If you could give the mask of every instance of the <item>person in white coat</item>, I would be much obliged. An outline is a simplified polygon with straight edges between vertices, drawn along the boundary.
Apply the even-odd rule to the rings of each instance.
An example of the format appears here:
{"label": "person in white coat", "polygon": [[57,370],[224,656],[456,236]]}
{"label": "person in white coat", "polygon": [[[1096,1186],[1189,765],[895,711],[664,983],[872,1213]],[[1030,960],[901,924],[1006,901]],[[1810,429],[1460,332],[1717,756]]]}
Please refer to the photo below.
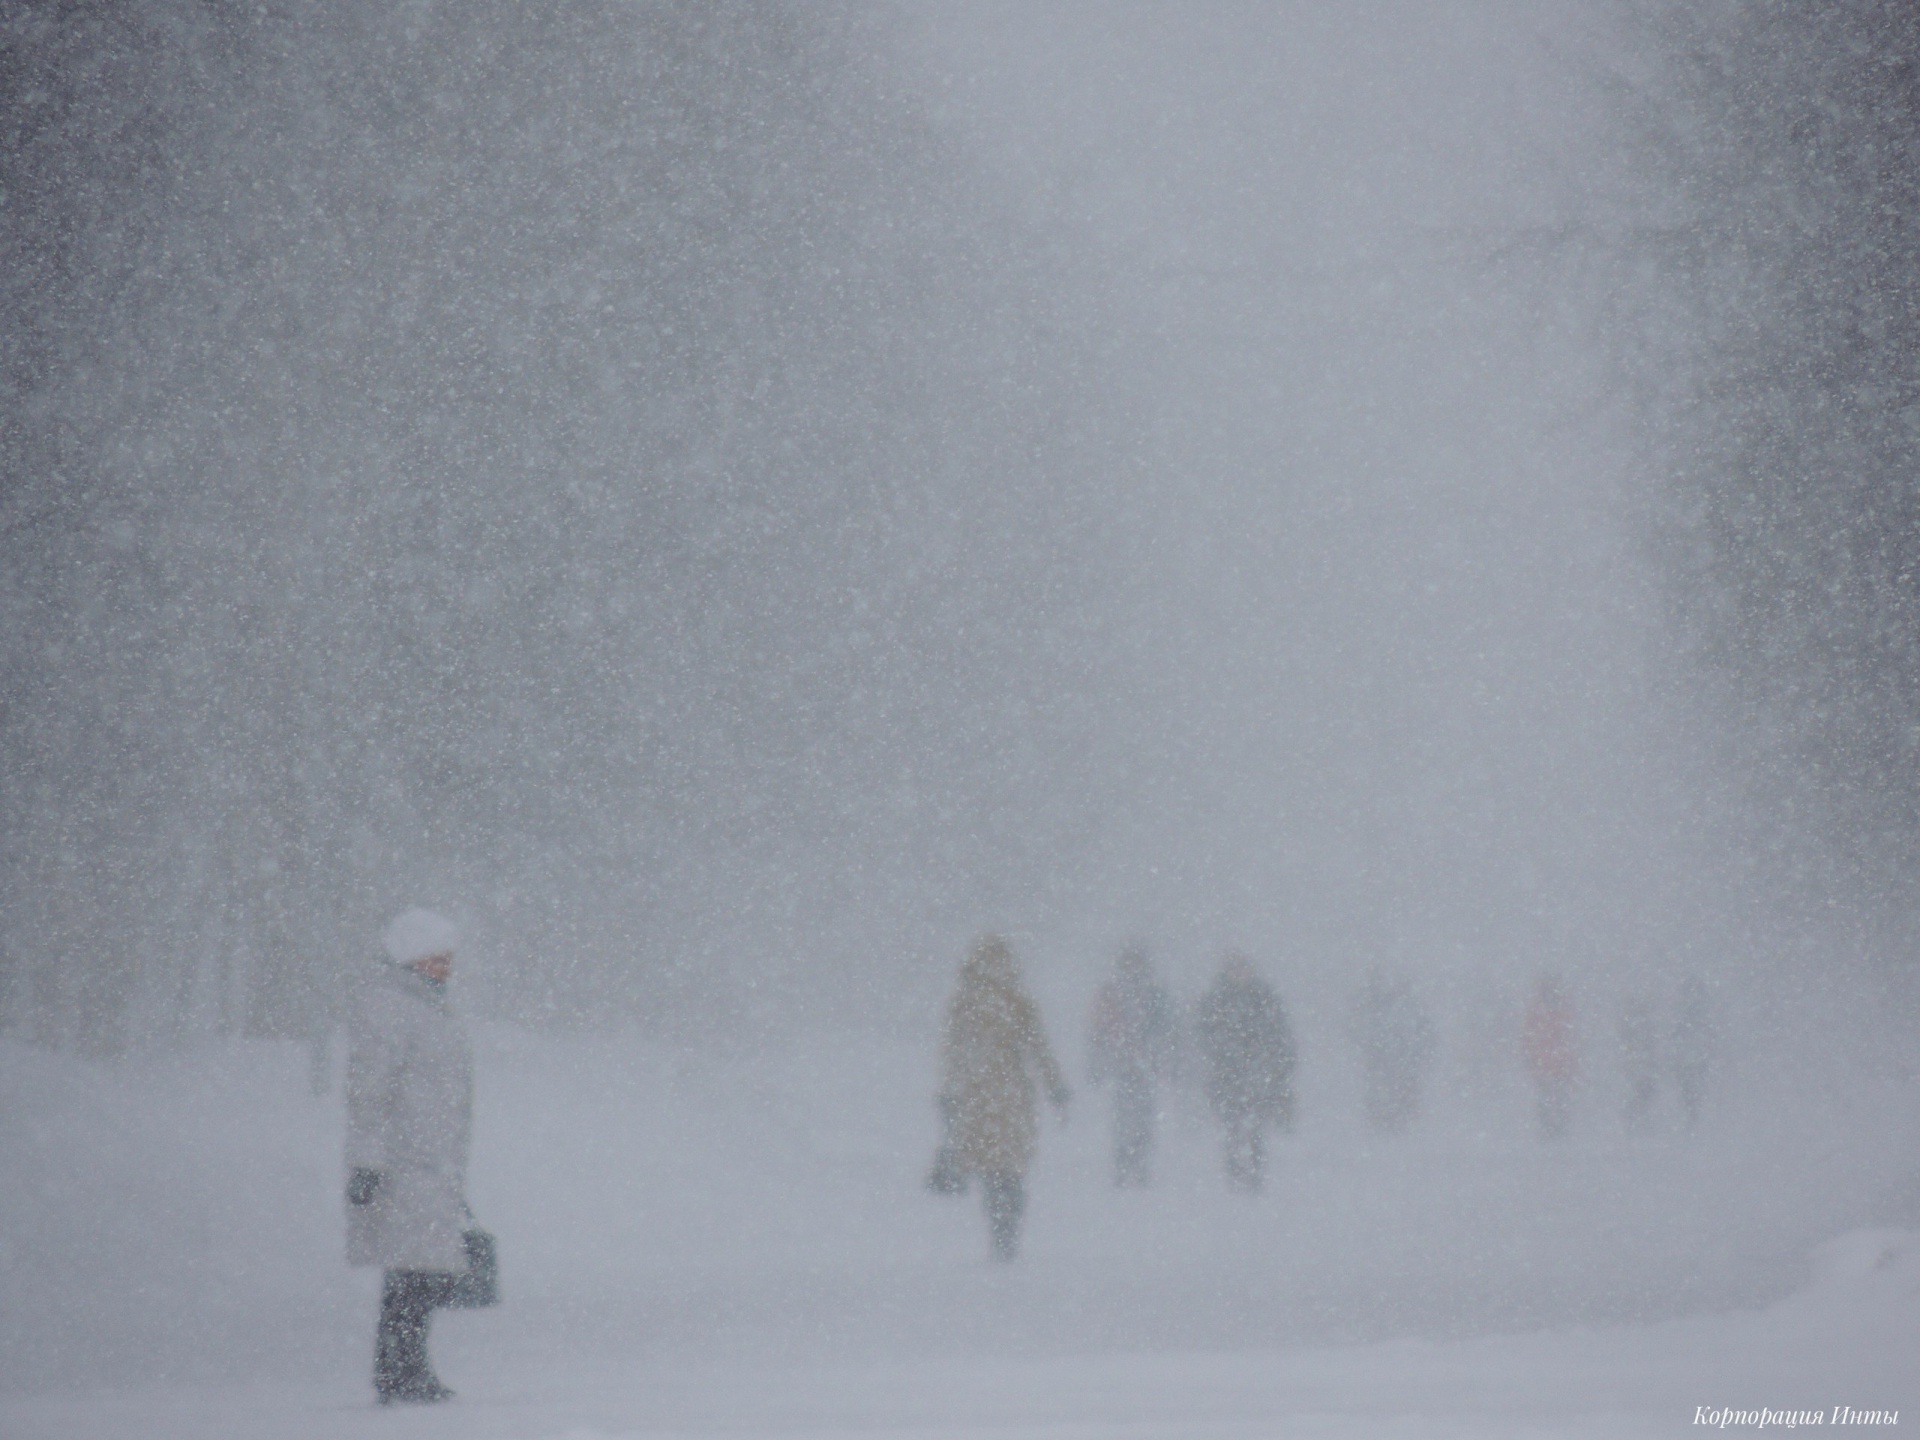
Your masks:
{"label": "person in white coat", "polygon": [[373,1374],[380,1402],[431,1403],[452,1397],[429,1366],[426,1343],[430,1312],[452,1300],[456,1279],[468,1268],[464,1236],[471,1223],[464,1196],[473,1088],[470,1041],[446,999],[459,934],[451,921],[418,906],[395,917],[382,936],[387,959],[363,987],[353,1024],[347,1088],[348,1260],[352,1266],[381,1266],[385,1271]]}

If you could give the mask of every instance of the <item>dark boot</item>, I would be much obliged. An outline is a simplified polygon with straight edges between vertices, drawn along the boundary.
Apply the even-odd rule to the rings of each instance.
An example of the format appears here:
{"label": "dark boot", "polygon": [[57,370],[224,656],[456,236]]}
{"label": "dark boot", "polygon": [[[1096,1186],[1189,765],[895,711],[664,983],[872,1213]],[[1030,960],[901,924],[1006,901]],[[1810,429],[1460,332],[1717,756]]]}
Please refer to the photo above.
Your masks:
{"label": "dark boot", "polygon": [[390,1270],[385,1273],[375,1359],[374,1386],[380,1403],[434,1403],[452,1398],[454,1392],[441,1384],[431,1370],[425,1345],[432,1308],[444,1300],[450,1277],[428,1272]]}

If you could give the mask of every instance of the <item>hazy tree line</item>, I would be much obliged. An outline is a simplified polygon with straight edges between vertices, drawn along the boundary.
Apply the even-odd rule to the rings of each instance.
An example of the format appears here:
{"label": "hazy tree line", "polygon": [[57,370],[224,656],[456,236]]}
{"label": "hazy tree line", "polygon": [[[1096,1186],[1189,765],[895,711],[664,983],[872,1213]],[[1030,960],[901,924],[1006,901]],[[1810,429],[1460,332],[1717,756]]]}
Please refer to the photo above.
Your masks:
{"label": "hazy tree line", "polygon": [[1920,838],[1920,314],[1920,9],[1891,0],[1808,6],[1779,0],[1640,7],[1641,48],[1614,90],[1655,201],[1613,257],[1646,305],[1622,331],[1655,479],[1655,534],[1695,673],[1716,683],[1728,746],[1771,818],[1772,833],[1751,858],[1766,887],[1782,886],[1810,923],[1849,922],[1863,950],[1902,959],[1911,944]]}
{"label": "hazy tree line", "polygon": [[1076,395],[1095,368],[1057,309],[1039,254],[984,209],[908,100],[888,93],[876,18],[791,5],[247,5],[160,0],[120,7],[30,2],[0,19],[0,309],[5,671],[0,731],[0,1012],[12,1031],[96,1049],[174,1030],[302,1031],[326,1021],[386,908],[419,895],[461,894],[524,963],[496,982],[497,1002],[522,1011],[643,1004],[728,966],[726,919],[832,937],[837,916],[892,905],[864,856],[947,876],[951,890],[912,904],[975,903],[1070,850],[1087,817],[1046,807],[1087,761],[1085,709],[1100,617],[1087,477],[1116,462]]}
{"label": "hazy tree line", "polygon": [[[295,1033],[326,1021],[385,910],[457,893],[516,966],[493,979],[495,1002],[518,1013],[657,1007],[726,991],[742,946],[876,952],[874,927],[943,915],[962,923],[1072,877],[1075,857],[1123,795],[1099,777],[1153,772],[1102,751],[1125,742],[1127,586],[1111,483],[1134,455],[1126,371],[1072,266],[995,205],[889,77],[885,12],[798,5],[33,3],[0,18],[0,1029],[91,1049],[205,1028]],[[1598,233],[1631,409],[1645,423],[1659,551],[1694,672],[1724,686],[1726,740],[1778,822],[1758,869],[1794,881],[1811,917],[1842,893],[1906,914],[1920,848],[1913,793],[1920,744],[1916,113],[1920,18],[1891,0],[1828,5],[1627,5],[1625,62],[1609,82],[1645,204],[1634,223]]]}

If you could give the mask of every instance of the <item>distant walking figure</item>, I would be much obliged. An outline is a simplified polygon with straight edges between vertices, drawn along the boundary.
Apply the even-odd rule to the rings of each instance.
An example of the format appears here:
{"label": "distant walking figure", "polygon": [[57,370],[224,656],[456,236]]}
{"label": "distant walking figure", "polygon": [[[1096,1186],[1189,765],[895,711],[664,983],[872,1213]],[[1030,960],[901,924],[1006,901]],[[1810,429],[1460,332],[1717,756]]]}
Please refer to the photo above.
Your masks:
{"label": "distant walking figure", "polygon": [[1552,1139],[1564,1135],[1570,1125],[1573,1087],[1579,1068],[1571,1005],[1557,976],[1541,976],[1524,1017],[1522,1041],[1524,1061],[1536,1090],[1538,1130],[1543,1138]]}
{"label": "distant walking figure", "polygon": [[1359,1051],[1365,1076],[1365,1107],[1369,1125],[1379,1132],[1403,1130],[1418,1113],[1422,1086],[1435,1046],[1434,1024],[1406,979],[1392,979],[1376,968],[1355,998],[1350,1032]]}
{"label": "distant walking figure", "polygon": [[1260,1190],[1263,1177],[1264,1128],[1271,1123],[1291,1129],[1294,1109],[1293,1079],[1297,1056],[1290,1027],[1280,998],[1243,957],[1230,956],[1200,1003],[1195,1025],[1210,1105],[1225,1131],[1225,1169],[1231,1186],[1251,1193]]}
{"label": "distant walking figure", "polygon": [[1146,954],[1130,947],[1118,959],[1114,975],[1096,990],[1091,1019],[1090,1080],[1097,1086],[1112,1080],[1114,1087],[1113,1155],[1115,1186],[1145,1186],[1150,1182],[1156,1106],[1154,1080],[1169,1064],[1173,1031],[1171,999],[1155,978]]}
{"label": "distant walking figure", "polygon": [[400,914],[383,933],[388,962],[367,983],[354,1019],[348,1077],[346,1146],[349,1264],[385,1269],[373,1380],[380,1402],[432,1403],[452,1397],[430,1367],[426,1345],[431,1310],[452,1303],[469,1262],[464,1233],[472,1226],[464,1198],[473,1090],[471,1052],[465,1029],[448,1006],[447,991],[458,935],[450,920],[417,907]]}
{"label": "distant walking figure", "polygon": [[1675,1079],[1689,1130],[1697,1125],[1705,1094],[1714,1048],[1714,1028],[1711,1003],[1707,986],[1698,976],[1688,976],[1681,982],[1678,1006],[1670,1047]]}
{"label": "distant walking figure", "polygon": [[1036,1084],[1042,1085],[1064,1120],[1070,1093],[1044,1033],[1037,1007],[1024,987],[1010,945],[997,935],[978,941],[964,965],[944,1023],[941,1107],[948,1125],[944,1150],[962,1180],[977,1175],[982,1183],[993,1257],[1004,1261],[1016,1258],[1025,1206],[1024,1182],[1037,1142]]}
{"label": "distant walking figure", "polygon": [[1644,1130],[1651,1119],[1658,1094],[1660,1063],[1660,1038],[1653,1005],[1644,995],[1627,997],[1619,1016],[1618,1033],[1621,1061],[1627,1085],[1623,1114],[1628,1130]]}

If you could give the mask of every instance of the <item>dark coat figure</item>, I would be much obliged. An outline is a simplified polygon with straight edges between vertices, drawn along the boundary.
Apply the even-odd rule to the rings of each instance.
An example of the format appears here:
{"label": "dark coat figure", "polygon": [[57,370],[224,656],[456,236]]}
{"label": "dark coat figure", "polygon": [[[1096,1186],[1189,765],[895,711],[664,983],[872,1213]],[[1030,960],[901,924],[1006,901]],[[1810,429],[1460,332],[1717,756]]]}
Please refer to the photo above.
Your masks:
{"label": "dark coat figure", "polygon": [[1230,957],[1200,1002],[1196,1018],[1196,1032],[1210,1105],[1225,1130],[1225,1158],[1227,1177],[1232,1187],[1256,1193],[1262,1182],[1264,1131],[1269,1124],[1290,1130],[1293,1120],[1296,1049],[1281,999],[1243,957]]}
{"label": "dark coat figure", "polygon": [[1365,1107],[1369,1125],[1379,1132],[1394,1132],[1404,1129],[1418,1112],[1422,1087],[1436,1044],[1434,1024],[1407,980],[1391,979],[1376,969],[1355,999],[1350,1031],[1361,1057],[1365,1080]]}
{"label": "dark coat figure", "polygon": [[1678,1007],[1669,1046],[1676,1084],[1689,1130],[1697,1126],[1713,1058],[1715,1036],[1711,1002],[1706,984],[1696,976],[1689,976],[1681,982]]}
{"label": "dark coat figure", "polygon": [[948,1127],[943,1152],[962,1180],[976,1175],[981,1179],[994,1257],[1006,1261],[1016,1257],[1025,1203],[1024,1181],[1037,1141],[1036,1080],[1063,1117],[1070,1093],[1042,1028],[1037,1006],[1023,985],[1010,946],[997,935],[980,940],[962,968],[959,984],[948,1008],[943,1039],[943,1081],[940,1103]]}
{"label": "dark coat figure", "polygon": [[473,1095],[471,1051],[464,1028],[448,1006],[446,993],[457,935],[452,923],[433,912],[415,908],[394,919],[382,938],[390,960],[366,986],[354,1018],[348,1078],[346,1144],[349,1264],[384,1268],[383,1297],[376,1342],[375,1387],[380,1402],[436,1402],[452,1397],[431,1370],[426,1345],[431,1310],[452,1303],[458,1278],[467,1269],[465,1179]]}
{"label": "dark coat figure", "polygon": [[1624,1003],[1618,1020],[1618,1041],[1627,1090],[1623,1113],[1627,1128],[1636,1131],[1644,1129],[1651,1118],[1658,1093],[1660,1064],[1660,1039],[1653,1004],[1645,996],[1630,996]]}
{"label": "dark coat figure", "polygon": [[1090,1078],[1095,1085],[1114,1082],[1113,1154],[1115,1186],[1146,1186],[1150,1180],[1156,1109],[1155,1080],[1170,1067],[1173,1033],[1172,1003],[1166,989],[1157,982],[1145,953],[1131,948],[1120,955],[1114,976],[1099,987],[1093,1003],[1090,1044]]}
{"label": "dark coat figure", "polygon": [[1522,1048],[1525,1065],[1536,1089],[1538,1130],[1543,1138],[1552,1139],[1564,1135],[1570,1125],[1573,1087],[1578,1075],[1578,1055],[1572,1007],[1558,978],[1548,974],[1540,978],[1523,1020]]}

